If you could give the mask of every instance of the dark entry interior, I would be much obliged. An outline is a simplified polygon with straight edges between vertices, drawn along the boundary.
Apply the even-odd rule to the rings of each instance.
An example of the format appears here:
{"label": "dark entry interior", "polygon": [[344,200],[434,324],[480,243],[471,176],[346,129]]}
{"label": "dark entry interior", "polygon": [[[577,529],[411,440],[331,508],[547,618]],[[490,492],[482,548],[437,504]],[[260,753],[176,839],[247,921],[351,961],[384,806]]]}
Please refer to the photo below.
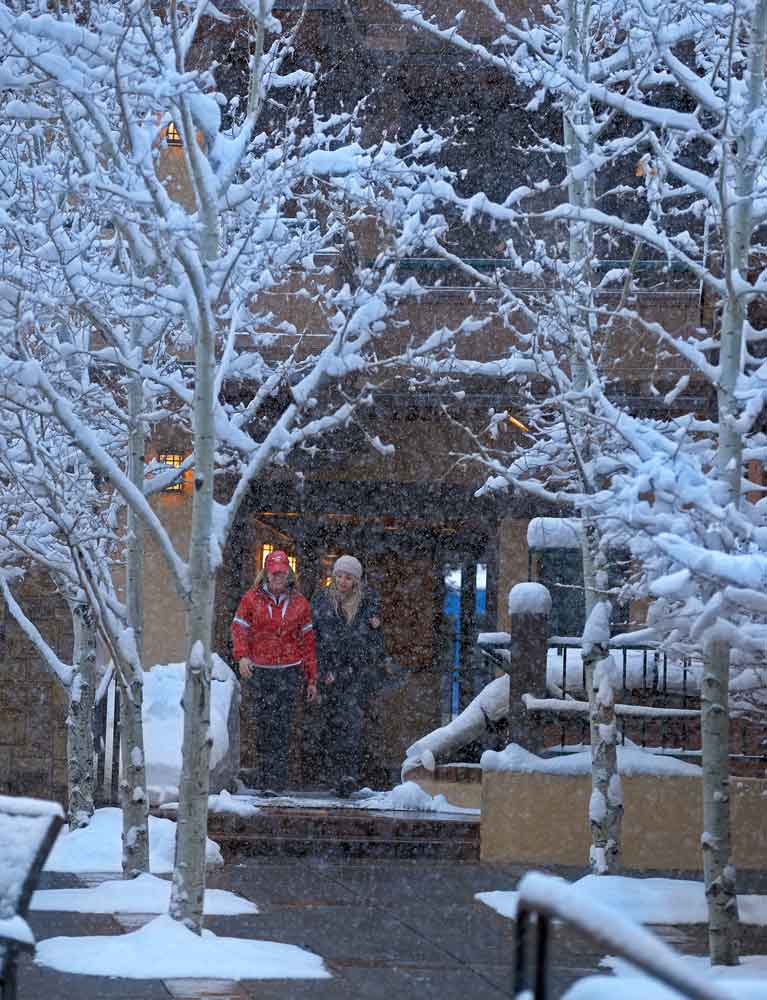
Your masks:
{"label": "dark entry interior", "polygon": [[[408,745],[444,722],[445,693],[453,667],[452,623],[445,619],[445,565],[466,567],[465,580],[472,580],[478,562],[488,563],[487,594],[495,594],[494,555],[497,544],[496,521],[492,518],[475,521],[407,515],[403,512],[384,513],[361,497],[353,514],[348,503],[331,506],[337,484],[326,484],[323,510],[308,509],[307,496],[293,497],[304,510],[252,506],[243,520],[219,591],[221,606],[216,617],[220,648],[227,648],[229,624],[241,594],[250,586],[265,545],[280,547],[296,558],[299,588],[308,598],[327,581],[336,558],[343,553],[355,554],[364,565],[366,585],[380,593],[387,660],[387,682],[383,693],[372,703],[365,723],[363,781],[377,788],[396,782]],[[291,779],[305,788],[316,783],[311,742],[312,714],[322,707],[308,707],[298,725]],[[462,667],[469,671],[476,637],[475,616],[467,611],[462,615],[459,637]],[[411,505],[399,490],[399,506],[430,515],[416,499]],[[459,677],[466,701],[474,688],[470,678]],[[248,767],[249,739],[243,732],[243,763]],[[473,601],[466,599],[463,608],[473,608]]]}

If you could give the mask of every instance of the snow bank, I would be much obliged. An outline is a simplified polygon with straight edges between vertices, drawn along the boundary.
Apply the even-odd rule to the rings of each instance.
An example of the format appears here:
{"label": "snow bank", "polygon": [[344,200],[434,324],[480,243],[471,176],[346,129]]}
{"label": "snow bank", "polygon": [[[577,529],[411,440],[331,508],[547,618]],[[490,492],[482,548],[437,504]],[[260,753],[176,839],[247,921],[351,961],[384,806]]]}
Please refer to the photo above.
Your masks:
{"label": "snow bank", "polygon": [[330,974],[319,956],[297,946],[238,938],[223,938],[203,929],[201,937],[168,916],[160,916],[134,932],[116,936],[56,937],[39,942],[35,962],[66,973],[139,979],[195,978],[233,980],[330,978]]}
{"label": "snow bank", "polygon": [[[108,807],[96,810],[88,827],[71,831],[65,829],[61,831],[45,865],[45,870],[71,872],[103,872],[116,873],[122,870],[121,850],[122,814],[120,808]],[[176,823],[168,819],[149,816],[150,864],[151,872],[166,873],[173,871]],[[206,847],[206,860],[208,864],[223,864],[223,859],[216,843],[207,838]]]}
{"label": "snow bank", "polygon": [[[666,925],[705,924],[709,920],[703,882],[665,878],[634,878],[623,876],[604,876],[588,875],[572,883],[572,893],[577,897],[611,906],[638,923]],[[738,895],[738,906],[741,923],[767,927],[767,895]],[[495,891],[476,894],[476,898],[503,916],[516,920],[518,893],[514,891]]]}
{"label": "snow bank", "polygon": [[[106,881],[94,887],[50,890],[39,890],[32,895],[31,910],[42,911],[96,913],[102,914],[131,913],[146,914],[167,912],[170,898],[171,882],[149,874],[144,874],[129,880]],[[256,914],[259,908],[253,903],[231,892],[218,889],[206,889],[204,899],[204,913],[210,915],[231,915]]]}
{"label": "snow bank", "polygon": [[[483,753],[480,764],[485,771],[506,771],[522,773],[541,773],[575,775],[589,775],[591,771],[591,750],[550,758],[542,758],[515,744],[511,744],[499,752],[488,750]],[[682,775],[699,777],[702,773],[701,768],[665,755],[657,755],[636,746],[620,746],[617,750],[619,772],[624,775]]]}
{"label": "snow bank", "polygon": [[[610,950],[623,954],[629,953],[640,957],[644,967],[669,979],[684,996],[692,995],[711,1000],[734,1000],[734,994],[711,983],[702,970],[686,964],[681,956],[650,931],[630,919],[618,910],[578,893],[571,884],[560,878],[529,872],[519,884],[520,898],[526,900],[531,908],[550,913],[565,921],[576,924],[582,932],[597,940],[601,951]],[[625,994],[613,978],[611,997],[618,995],[624,998]]]}
{"label": "snow bank", "polygon": [[[613,1000],[618,992],[622,1000],[681,1000],[681,994],[660,984],[620,959],[607,957],[602,964],[615,969],[619,982],[612,976],[592,976],[575,983],[564,996],[562,1000]],[[767,956],[741,956],[739,967],[711,966],[708,957],[680,955],[682,963],[705,978],[712,986],[728,997],[739,1000],[765,1000],[767,993],[765,982],[767,975]]]}
{"label": "snow bank", "polygon": [[[143,714],[145,750],[147,762],[147,780],[151,802],[159,802],[178,795],[179,778],[181,770],[181,750],[183,734],[183,712],[181,706],[184,684],[185,663],[173,663],[155,666],[144,675]],[[223,761],[230,749],[229,724],[230,713],[236,709],[239,689],[235,676],[226,663],[214,653],[211,686],[210,728],[212,741],[210,767],[213,772]]]}

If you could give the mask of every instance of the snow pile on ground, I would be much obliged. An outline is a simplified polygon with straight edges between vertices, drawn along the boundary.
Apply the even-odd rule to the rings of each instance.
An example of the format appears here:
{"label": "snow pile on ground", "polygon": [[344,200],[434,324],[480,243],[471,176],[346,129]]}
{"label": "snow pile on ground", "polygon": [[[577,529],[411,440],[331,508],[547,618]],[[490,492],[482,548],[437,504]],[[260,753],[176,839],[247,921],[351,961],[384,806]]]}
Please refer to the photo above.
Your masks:
{"label": "snow pile on ground", "polygon": [[[515,744],[511,744],[501,751],[484,751],[481,760],[482,769],[489,771],[506,771],[522,773],[542,773],[572,775],[586,775],[591,773],[591,750],[549,758],[542,758]],[[668,756],[655,754],[639,747],[626,745],[617,747],[618,768],[621,775],[679,775],[700,777],[702,771],[700,767]]]}
{"label": "snow pile on ground", "polygon": [[[122,811],[114,806],[96,810],[88,827],[72,831],[65,829],[60,833],[45,866],[45,870],[68,872],[105,872],[116,873],[122,870],[122,849],[121,845],[122,823]],[[176,823],[168,819],[149,816],[150,866],[152,872],[160,874],[172,872],[175,853],[175,839]],[[208,864],[223,864],[223,859],[217,843],[207,838],[206,849],[206,860]]]}
{"label": "snow pile on ground", "polygon": [[[665,996],[677,1000],[681,997],[696,996],[734,1000],[745,995],[740,989],[736,992],[711,984],[704,966],[689,963],[660,938],[618,909],[591,897],[563,879],[529,871],[519,883],[520,904],[524,901],[531,911],[543,912],[574,925],[597,942],[602,953],[638,956],[643,966],[655,975],[672,982],[678,992],[669,991]],[[577,984],[584,992],[576,993],[575,988],[566,995],[572,1000],[604,1000],[618,996],[624,1000],[628,994],[622,987],[632,979],[601,978],[593,981],[593,986]],[[642,1000],[657,995],[647,987],[655,980],[641,979],[644,992],[631,994],[636,1000],[641,994]]]}
{"label": "snow pile on ground", "polygon": [[[590,976],[574,984],[564,996],[562,1000],[615,1000],[616,994],[623,1000],[683,1000],[682,994],[668,987],[663,986],[621,959],[608,957],[601,963],[615,969],[619,982],[612,976]],[[680,956],[680,960],[700,975],[704,976],[711,987],[719,990],[723,996],[735,1000],[765,1000],[767,996],[767,956],[741,956],[740,965],[735,967],[711,966],[708,957],[692,956]]]}
{"label": "snow pile on ground", "polygon": [[35,941],[33,933],[26,921],[21,917],[17,915],[6,918],[0,918],[0,938],[6,941],[14,941],[21,944],[34,945]]}
{"label": "snow pile on ground", "polygon": [[[102,914],[131,913],[146,914],[167,912],[170,898],[171,882],[149,874],[142,874],[134,879],[107,881],[89,888],[76,888],[35,891],[31,901],[31,909],[41,911],[97,913]],[[206,889],[204,900],[204,913],[211,915],[237,915],[258,913],[258,907],[253,903],[229,891],[216,889]]]}
{"label": "snow pile on ground", "polygon": [[[142,719],[143,717],[145,751],[147,766],[147,781],[152,802],[161,802],[172,796],[177,798],[181,763],[181,749],[183,733],[183,712],[181,706],[185,675],[185,663],[174,663],[155,666],[144,674]],[[233,699],[237,699],[237,682],[229,666],[214,653],[211,683],[210,732],[212,743],[209,769],[214,770],[229,751],[229,738],[228,721]]]}
{"label": "snow pile on ground", "polygon": [[237,938],[218,937],[205,929],[200,937],[168,916],[160,916],[134,932],[116,936],[56,937],[39,942],[35,962],[68,973],[140,979],[196,978],[234,980],[331,978],[320,956],[293,945]]}
{"label": "snow pile on ground", "polygon": [[[633,878],[625,876],[605,876],[587,875],[572,884],[571,891],[576,898],[595,902],[612,907],[637,923],[666,925],[707,923],[708,917],[703,882],[665,878]],[[767,927],[767,895],[738,895],[739,915],[742,923]],[[513,890],[476,893],[476,898],[503,916],[516,920],[518,893]]]}
{"label": "snow pile on ground", "polygon": [[448,813],[479,814],[480,809],[460,807],[451,804],[442,793],[432,797],[422,789],[416,782],[406,781],[389,791],[374,793],[365,798],[353,801],[354,807],[360,809],[402,811],[418,811]]}

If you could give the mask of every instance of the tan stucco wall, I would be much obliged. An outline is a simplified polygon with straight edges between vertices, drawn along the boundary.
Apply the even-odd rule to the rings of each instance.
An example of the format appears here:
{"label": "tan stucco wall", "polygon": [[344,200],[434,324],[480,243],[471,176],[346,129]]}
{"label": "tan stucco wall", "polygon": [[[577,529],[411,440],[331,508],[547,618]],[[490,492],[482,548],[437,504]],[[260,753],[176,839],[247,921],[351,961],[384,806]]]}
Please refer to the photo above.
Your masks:
{"label": "tan stucco wall", "polygon": [[[147,532],[145,547],[145,605],[144,662],[146,669],[156,664],[183,661],[186,655],[185,620],[183,605],[177,593],[163,556],[153,538]],[[192,499],[190,487],[186,484],[183,493],[163,493],[153,498],[151,504],[170,536],[178,553],[186,560],[191,527]]]}
{"label": "tan stucco wall", "polygon": [[508,631],[510,626],[508,611],[508,593],[515,584],[528,581],[528,557],[527,532],[529,521],[509,518],[504,518],[499,527],[498,599],[498,629]]}
{"label": "tan stucco wall", "polygon": [[[482,784],[481,860],[574,865],[586,865],[589,851],[588,809],[591,790],[590,777],[485,771]],[[623,863],[626,868],[666,870],[694,870],[702,868],[700,841],[702,829],[702,786],[699,778],[682,776],[623,776],[625,811],[623,829]],[[767,782],[763,779],[737,779],[732,782],[731,796],[734,862],[738,868],[754,870],[767,868]]]}

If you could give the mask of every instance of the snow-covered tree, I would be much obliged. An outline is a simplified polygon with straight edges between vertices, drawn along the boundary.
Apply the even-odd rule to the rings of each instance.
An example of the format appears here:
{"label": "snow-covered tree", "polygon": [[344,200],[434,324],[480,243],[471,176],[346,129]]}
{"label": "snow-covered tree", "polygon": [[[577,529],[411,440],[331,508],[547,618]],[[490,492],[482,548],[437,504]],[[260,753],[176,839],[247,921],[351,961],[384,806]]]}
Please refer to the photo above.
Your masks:
{"label": "snow-covered tree", "polygon": [[[732,660],[751,669],[763,665],[765,599],[761,596],[764,543],[764,502],[751,502],[754,486],[744,477],[749,464],[765,461],[761,423],[764,406],[763,322],[758,312],[765,285],[764,224],[765,47],[767,42],[767,5],[761,0],[736,0],[722,4],[625,2],[582,6],[604,15],[594,23],[608,47],[599,59],[565,59],[558,41],[557,16],[539,24],[512,23],[491,0],[479,3],[499,23],[498,47],[488,48],[465,39],[461,44],[476,56],[529,72],[541,99],[549,93],[564,103],[587,101],[621,126],[612,147],[633,164],[638,184],[624,180],[620,202],[588,205],[570,197],[543,216],[609,232],[638,259],[649,261],[668,283],[679,273],[700,293],[701,326],[674,328],[666,315],[642,310],[641,281],[631,268],[622,270],[625,292],[619,308],[624,321],[653,341],[674,375],[659,392],[674,418],[652,422],[620,407],[604,392],[593,396],[592,426],[609,427],[616,445],[603,459],[601,487],[579,503],[587,519],[593,517],[606,537],[629,544],[642,569],[641,590],[656,597],[649,618],[658,638],[689,653],[699,650],[704,658],[702,713],[705,804],[703,850],[710,915],[710,953],[715,964],[736,962],[737,909],[730,853],[727,716]],[[610,163],[609,128],[579,168],[579,176],[598,175]],[[435,32],[435,26],[410,5],[403,12],[410,21]],[[705,402],[684,406],[684,393],[690,386]],[[563,15],[580,4],[562,4]]]}
{"label": "snow-covered tree", "polygon": [[[67,748],[70,828],[87,825],[93,812],[94,780],[93,712],[97,686],[110,679],[98,675],[96,650],[99,637],[111,652],[128,719],[134,714],[129,699],[138,693],[138,713],[141,707],[141,671],[124,609],[116,594],[111,569],[119,543],[114,500],[98,489],[91,467],[54,419],[31,411],[46,409],[41,400],[28,399],[20,409],[0,400],[0,582],[5,603],[22,631],[38,649],[43,663],[68,693]],[[137,747],[132,768],[126,768],[120,791],[124,809],[123,868],[128,877],[148,870],[147,803],[140,714],[136,733],[127,724],[123,729],[124,753]],[[73,664],[64,664],[30,618],[15,595],[15,584],[29,568],[48,575],[71,612],[73,628]]]}
{"label": "snow-covered tree", "polygon": [[[253,30],[246,113],[227,122],[211,68],[195,64],[196,43],[208,16],[228,19],[203,0],[183,10],[173,3],[157,17],[151,4],[92,3],[78,15],[28,5],[25,14],[0,4],[0,41],[6,53],[0,87],[6,95],[4,125],[17,157],[0,209],[9,256],[4,279],[11,307],[3,315],[0,365],[9,405],[25,408],[34,394],[158,544],[186,610],[187,673],[184,695],[183,757],[171,915],[197,931],[201,929],[207,811],[212,611],[223,547],[250,485],[272,464],[350,421],[356,407],[370,401],[370,377],[429,349],[398,333],[389,347],[390,316],[400,300],[418,294],[417,283],[396,281],[397,259],[413,253],[425,230],[442,225],[428,216],[432,189],[443,175],[426,162],[441,142],[421,131],[399,145],[386,140],[365,149],[353,116],[319,114],[313,74],[288,67],[295,37],[274,18],[270,0],[244,5]],[[172,421],[189,435],[194,486],[190,549],[178,553],[147,498],[177,475],[151,466],[141,480],[93,430],[94,412],[86,393],[74,400],[62,393],[41,359],[25,348],[30,332],[63,350],[58,331],[74,316],[91,330],[87,359],[92,379],[112,394],[107,409],[126,425],[150,427],[158,419]],[[313,354],[288,319],[276,313],[275,289],[306,299],[326,344]],[[373,236],[373,261],[348,252],[345,279],[337,283],[318,255]],[[214,499],[216,475],[223,470],[234,485],[227,501]],[[289,401],[275,419],[269,404],[280,389]],[[181,150],[166,147],[170,126],[180,138]],[[45,155],[33,158],[26,149],[41,147]]]}
{"label": "snow-covered tree", "polygon": [[[484,491],[513,489],[580,514],[584,595],[586,688],[591,704],[594,797],[604,805],[589,812],[593,839],[589,860],[595,873],[619,870],[622,803],[615,748],[616,732],[607,645],[611,613],[607,555],[599,520],[582,500],[599,491],[608,472],[604,457],[611,454],[618,439],[604,423],[595,420],[596,403],[614,379],[615,307],[605,299],[604,291],[626,280],[613,271],[600,279],[595,270],[598,244],[597,231],[588,216],[596,204],[598,170],[625,156],[625,138],[611,134],[612,112],[598,105],[592,94],[565,84],[557,67],[568,66],[576,77],[590,78],[592,65],[609,55],[616,4],[566,3],[555,6],[550,22],[535,31],[518,25],[491,1],[479,3],[471,16],[464,10],[451,25],[441,15],[427,16],[417,5],[391,2],[406,22],[471,56],[477,64],[503,73],[510,101],[534,111],[555,101],[560,121],[554,132],[537,137],[527,153],[548,159],[553,173],[537,180],[518,171],[508,177],[505,200],[495,203],[482,192],[443,191],[447,202],[466,219],[478,218],[493,226],[503,246],[507,265],[489,277],[452,256],[435,235],[431,251],[449,258],[488,293],[483,320],[492,315],[508,332],[502,356],[478,360],[471,340],[460,358],[451,345],[420,364],[435,377],[459,379],[474,375],[506,378],[518,407],[490,414],[488,437],[475,436],[476,451],[468,457],[490,473]],[[553,205],[572,205],[579,217],[560,223]],[[530,55],[524,45],[527,33],[546,55],[546,62]],[[487,20],[498,27],[491,44],[487,38]]]}

